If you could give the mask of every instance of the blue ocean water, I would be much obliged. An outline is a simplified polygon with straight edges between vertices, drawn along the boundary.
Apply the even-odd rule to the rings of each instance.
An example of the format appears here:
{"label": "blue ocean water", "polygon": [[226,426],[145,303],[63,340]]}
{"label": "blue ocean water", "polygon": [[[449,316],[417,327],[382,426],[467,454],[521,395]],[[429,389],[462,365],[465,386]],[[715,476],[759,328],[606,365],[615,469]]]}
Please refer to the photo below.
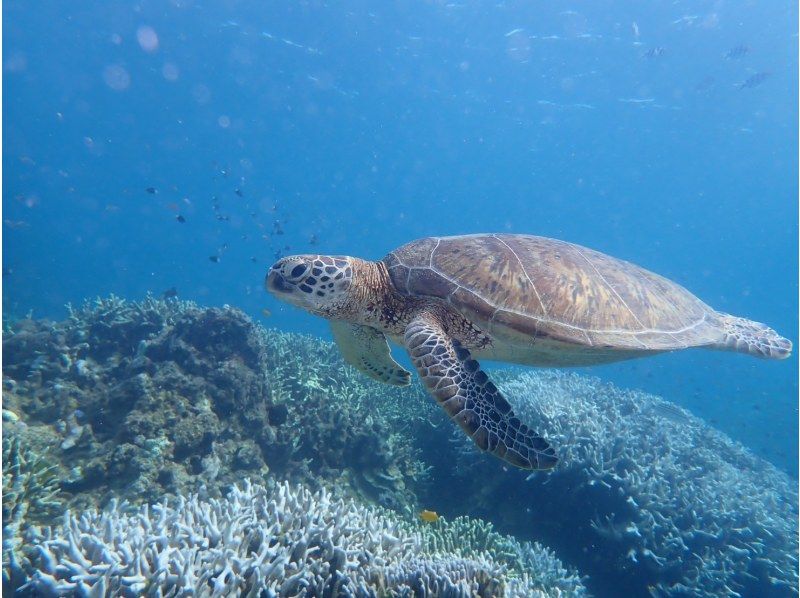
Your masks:
{"label": "blue ocean water", "polygon": [[[717,309],[764,322],[796,342],[798,325],[797,198],[797,5],[789,2],[551,2],[278,3],[242,2],[31,3],[11,0],[4,3],[3,76],[3,309],[7,316],[64,317],[66,303],[111,293],[132,299],[174,288],[180,297],[209,305],[234,304],[273,327],[330,337],[325,322],[278,303],[263,290],[264,273],[277,255],[308,252],[339,253],[374,259],[417,237],[490,231],[527,233],[566,239],[634,262],[679,282]],[[658,394],[683,405],[791,474],[797,476],[797,358],[771,363],[728,353],[689,351],[589,370],[601,378]]]}

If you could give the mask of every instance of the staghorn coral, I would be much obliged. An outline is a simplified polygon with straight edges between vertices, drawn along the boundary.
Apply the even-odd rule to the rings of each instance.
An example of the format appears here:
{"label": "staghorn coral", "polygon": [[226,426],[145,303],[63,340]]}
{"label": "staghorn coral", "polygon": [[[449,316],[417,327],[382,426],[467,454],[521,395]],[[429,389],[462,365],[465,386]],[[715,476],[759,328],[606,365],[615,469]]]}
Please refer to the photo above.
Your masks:
{"label": "staghorn coral", "polygon": [[46,428],[60,435],[60,451],[54,451],[54,461],[59,467],[73,508],[101,505],[121,492],[133,500],[155,500],[165,493],[187,493],[203,482],[216,495],[243,475],[263,476],[270,472],[314,485],[323,479],[396,509],[414,500],[409,482],[423,480],[428,472],[410,436],[411,427],[424,424],[386,387],[366,380],[345,365],[329,343],[265,330],[233,308],[206,309],[187,302],[147,299],[132,303],[112,296],[71,310],[68,319],[59,323],[26,320],[15,322],[3,340],[4,386],[14,389],[14,404],[29,426]]}
{"label": "staghorn coral", "polygon": [[[46,453],[36,452],[21,440],[19,434],[4,423],[2,446],[3,480],[2,484],[3,580],[4,588],[16,574],[16,554],[21,544],[21,535],[29,525],[51,520],[62,508],[62,503],[59,498],[60,488],[55,466],[49,464]],[[14,422],[12,412],[4,410],[3,417]]]}
{"label": "staghorn coral", "polygon": [[471,512],[483,517],[498,519],[518,530],[527,529],[592,576],[590,588],[613,595],[622,591],[657,595],[784,596],[797,595],[797,489],[788,476],[684,410],[643,392],[622,390],[598,380],[557,371],[542,371],[533,373],[503,375],[501,386],[521,417],[530,422],[558,447],[561,464],[552,474],[531,474],[526,485],[520,472],[498,472],[457,435],[453,437],[448,457],[458,464],[455,476],[469,483],[480,479],[480,486],[460,487],[477,505]]}
{"label": "staghorn coral", "polygon": [[423,525],[418,528],[425,553],[454,555],[468,559],[470,554],[483,553],[491,554],[495,560],[509,566],[509,576],[527,576],[532,578],[536,585],[551,592],[557,590],[565,595],[583,595],[584,591],[581,580],[576,573],[564,567],[554,553],[538,543],[521,543],[511,536],[505,536],[495,531],[492,524],[478,519],[462,516],[451,521],[441,518],[432,525]]}
{"label": "staghorn coral", "polygon": [[[462,547],[459,555],[425,549],[431,534],[426,541],[415,525],[402,522],[389,511],[361,506],[352,500],[336,499],[324,489],[317,492],[283,483],[269,489],[246,481],[242,487],[234,486],[226,500],[202,499],[197,495],[127,513],[115,502],[105,512],[91,511],[78,515],[67,513],[61,526],[44,532],[31,552],[30,578],[21,589],[52,596],[80,594],[124,596],[155,595],[234,596],[431,596],[476,597],[503,596],[534,597],[583,595],[583,588],[573,576],[552,587],[543,585],[541,579],[557,579],[565,572],[557,560],[540,548],[528,545],[525,549],[542,557],[538,562],[544,570],[521,571],[515,576],[507,575],[508,568],[483,549]],[[440,533],[446,535],[470,526],[464,522]]]}

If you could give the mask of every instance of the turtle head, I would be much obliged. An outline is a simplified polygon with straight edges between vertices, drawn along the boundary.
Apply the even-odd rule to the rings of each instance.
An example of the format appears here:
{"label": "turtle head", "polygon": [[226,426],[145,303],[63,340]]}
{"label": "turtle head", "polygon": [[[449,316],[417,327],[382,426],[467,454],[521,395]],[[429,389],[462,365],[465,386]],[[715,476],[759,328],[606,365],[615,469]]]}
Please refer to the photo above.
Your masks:
{"label": "turtle head", "polygon": [[345,256],[303,255],[295,255],[281,258],[268,271],[265,284],[268,291],[281,300],[323,317],[336,317],[348,301],[354,272],[354,258]]}

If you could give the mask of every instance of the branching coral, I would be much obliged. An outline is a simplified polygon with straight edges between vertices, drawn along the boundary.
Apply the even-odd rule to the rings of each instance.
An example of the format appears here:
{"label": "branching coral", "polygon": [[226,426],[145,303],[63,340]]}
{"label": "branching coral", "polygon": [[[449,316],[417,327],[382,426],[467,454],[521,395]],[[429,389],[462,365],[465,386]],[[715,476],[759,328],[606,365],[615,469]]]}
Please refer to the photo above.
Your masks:
{"label": "branching coral", "polygon": [[[460,555],[425,551],[426,542],[413,526],[400,521],[389,511],[364,507],[350,500],[334,499],[325,489],[315,493],[283,483],[270,490],[248,482],[242,487],[234,487],[226,500],[202,500],[196,495],[126,513],[115,503],[105,512],[90,511],[81,515],[67,515],[60,527],[48,531],[36,542],[30,579],[24,587],[51,597],[76,593],[119,596],[158,595],[231,596],[435,596],[472,597],[506,596],[531,597],[580,595],[584,589],[573,579],[562,581],[572,591],[536,585],[526,573],[512,578],[506,575],[508,568],[486,551],[462,548]],[[559,575],[562,570],[556,560],[545,554],[547,570],[542,576]]]}
{"label": "branching coral", "polygon": [[62,508],[62,503],[59,497],[60,488],[55,466],[50,465],[45,455],[36,453],[21,442],[18,436],[5,430],[2,441],[2,460],[3,468],[2,497],[3,551],[3,576],[5,585],[13,574],[14,552],[18,551],[21,541],[21,535],[27,525],[52,519]]}
{"label": "branching coral", "polygon": [[448,554],[466,558],[473,554],[485,552],[492,555],[495,560],[509,567],[508,576],[526,578],[528,586],[535,586],[548,593],[557,590],[565,595],[574,596],[583,595],[584,591],[581,580],[576,573],[565,568],[552,551],[537,543],[521,543],[512,537],[503,535],[495,531],[491,523],[462,516],[451,521],[441,518],[432,525],[423,525],[419,527],[423,550],[431,554]]}
{"label": "branching coral", "polygon": [[[663,596],[692,594],[781,596],[797,593],[797,489],[787,476],[686,411],[645,393],[621,390],[594,379],[550,370],[505,377],[502,388],[519,413],[559,448],[560,465],[552,474],[533,474],[525,485],[517,472],[497,473],[464,442],[451,457],[493,496],[505,496],[508,506],[503,509],[503,518],[522,529],[529,528],[599,581],[608,577],[603,570],[613,568],[624,575],[614,582],[633,591],[648,591]],[[578,549],[582,546],[595,546],[590,559]],[[558,541],[569,530],[569,542]]]}

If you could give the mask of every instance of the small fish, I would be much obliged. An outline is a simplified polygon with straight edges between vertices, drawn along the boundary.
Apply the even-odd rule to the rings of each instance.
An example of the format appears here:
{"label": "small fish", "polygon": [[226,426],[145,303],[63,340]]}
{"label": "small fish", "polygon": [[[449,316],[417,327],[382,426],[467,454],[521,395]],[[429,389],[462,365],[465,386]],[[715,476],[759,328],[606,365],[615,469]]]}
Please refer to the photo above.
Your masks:
{"label": "small fish", "polygon": [[273,233],[277,235],[282,235],[285,233],[284,232],[281,225],[279,221],[275,220],[273,224]]}
{"label": "small fish", "polygon": [[7,219],[3,221],[5,225],[12,229],[19,229],[24,228],[28,226],[28,222],[20,220],[18,221]]}
{"label": "small fish", "polygon": [[255,256],[251,256],[250,261],[253,263],[257,263],[258,261],[258,260]]}
{"label": "small fish", "polygon": [[724,55],[725,59],[731,60],[741,58],[745,56],[749,53],[751,49],[747,45],[741,44],[732,48]]}
{"label": "small fish", "polygon": [[695,91],[700,92],[706,91],[710,89],[714,86],[715,82],[715,78],[709,74],[701,80],[694,88]]}
{"label": "small fish", "polygon": [[671,24],[676,25],[685,25],[690,26],[701,17],[697,15],[685,15],[671,22]]}
{"label": "small fish", "polygon": [[644,53],[643,57],[650,59],[661,57],[666,51],[665,47],[655,47],[651,48]]}
{"label": "small fish", "polygon": [[746,89],[750,89],[754,88],[758,86],[766,80],[772,73],[766,72],[759,72],[749,77],[745,81],[738,85],[738,90]]}
{"label": "small fish", "polygon": [[665,419],[681,424],[689,423],[690,419],[684,410],[675,404],[667,402],[659,402],[651,406],[652,412]]}
{"label": "small fish", "polygon": [[217,215],[216,218],[219,221],[228,221],[230,220],[230,216],[222,215]]}
{"label": "small fish", "polygon": [[236,188],[235,191],[236,195],[240,197],[243,197],[244,195],[241,189],[240,188]]}
{"label": "small fish", "polygon": [[265,307],[263,309],[262,307],[261,313],[264,317],[268,318],[272,316],[272,311]]}
{"label": "small fish", "polygon": [[510,37],[518,33],[524,32],[522,28],[516,28],[509,31],[505,34],[505,37]]}
{"label": "small fish", "polygon": [[211,262],[218,263],[220,262],[220,257],[217,255],[213,255],[208,258]]}
{"label": "small fish", "polygon": [[144,190],[148,193],[151,194],[157,194],[158,192],[158,190],[154,187],[148,187]]}
{"label": "small fish", "polygon": [[640,35],[640,30],[638,24],[634,21],[632,24],[632,28],[635,38],[639,39]]}
{"label": "small fish", "polygon": [[422,510],[419,514],[419,518],[423,521],[427,523],[434,523],[438,521],[441,517],[434,511],[426,510]]}
{"label": "small fish", "polygon": [[186,221],[185,217],[179,214],[176,216],[176,220],[180,223],[185,223]]}
{"label": "small fish", "polygon": [[9,276],[13,274],[13,269],[9,267],[3,266],[2,269],[2,276],[4,277]]}
{"label": "small fish", "polygon": [[313,246],[318,244],[318,239],[316,235],[317,234],[312,234],[309,240],[309,244]]}
{"label": "small fish", "polygon": [[174,299],[178,297],[178,293],[177,288],[173,286],[162,293],[162,298],[163,300]]}
{"label": "small fish", "polygon": [[274,252],[274,259],[278,260],[281,256],[282,258],[282,252],[279,250],[278,250]]}

